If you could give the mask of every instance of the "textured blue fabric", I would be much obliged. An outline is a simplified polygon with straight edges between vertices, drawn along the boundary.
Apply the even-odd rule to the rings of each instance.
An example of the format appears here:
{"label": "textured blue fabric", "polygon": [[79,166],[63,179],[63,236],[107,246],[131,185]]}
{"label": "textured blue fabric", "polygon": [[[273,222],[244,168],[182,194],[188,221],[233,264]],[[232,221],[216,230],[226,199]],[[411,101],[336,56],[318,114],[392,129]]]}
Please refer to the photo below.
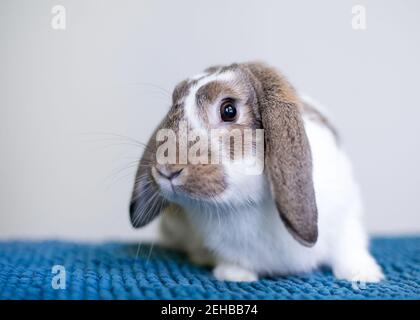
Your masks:
{"label": "textured blue fabric", "polygon": [[[409,299],[420,299],[420,237],[408,237],[406,238],[379,238],[372,241],[372,251],[384,270],[387,280],[379,284],[369,284],[363,289],[353,285],[349,282],[336,280],[328,269],[300,276],[268,278],[252,283],[219,282],[214,279],[209,269],[194,266],[181,254],[160,248],[147,245],[109,243],[97,245],[50,241],[44,242],[0,242],[0,299],[7,299]],[[63,265],[66,269],[66,290],[54,290],[51,285],[53,265]]]}

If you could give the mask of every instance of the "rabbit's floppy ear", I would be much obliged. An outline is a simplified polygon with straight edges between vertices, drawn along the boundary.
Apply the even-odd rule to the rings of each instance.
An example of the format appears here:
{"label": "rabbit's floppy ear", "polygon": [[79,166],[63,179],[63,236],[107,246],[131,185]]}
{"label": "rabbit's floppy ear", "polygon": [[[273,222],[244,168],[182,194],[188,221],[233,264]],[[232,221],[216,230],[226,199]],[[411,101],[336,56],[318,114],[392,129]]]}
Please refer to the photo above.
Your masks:
{"label": "rabbit's floppy ear", "polygon": [[298,108],[300,102],[294,90],[284,78],[275,70],[261,63],[249,63],[244,66],[251,74],[250,76],[257,94],[258,105],[265,137],[265,168],[273,197],[280,215],[286,227],[296,240],[306,246],[313,246],[318,238],[317,217],[317,210],[312,175],[312,160],[309,142],[306,134],[302,117]]}
{"label": "rabbit's floppy ear", "polygon": [[156,131],[150,139],[145,149],[139,164],[136,176],[129,210],[131,223],[133,227],[138,228],[144,226],[153,220],[162,210],[166,206],[166,202],[159,192],[158,186],[156,184],[151,175],[151,168],[155,161],[155,152],[156,140],[155,142]]}

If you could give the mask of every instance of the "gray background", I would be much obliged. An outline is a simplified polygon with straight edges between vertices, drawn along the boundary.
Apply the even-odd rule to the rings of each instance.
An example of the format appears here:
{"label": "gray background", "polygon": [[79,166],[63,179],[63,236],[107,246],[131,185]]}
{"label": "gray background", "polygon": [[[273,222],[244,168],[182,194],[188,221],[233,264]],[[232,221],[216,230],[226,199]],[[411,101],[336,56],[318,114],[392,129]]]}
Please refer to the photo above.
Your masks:
{"label": "gray background", "polygon": [[[415,0],[326,1],[192,1],[92,1],[0,0],[0,7],[0,238],[65,238],[98,240],[108,238],[136,238],[143,233],[130,230],[127,209],[136,161],[142,150],[129,142],[112,134],[128,136],[144,142],[168,108],[170,100],[165,90],[171,91],[177,82],[213,64],[260,59],[280,68],[298,88],[327,106],[353,159],[365,199],[367,226],[372,234],[420,233],[419,169],[419,109],[420,2]],[[366,5],[367,30],[357,32],[351,28],[351,7],[357,4]],[[51,7],[61,3],[67,10],[67,29],[63,31],[51,29]]]}

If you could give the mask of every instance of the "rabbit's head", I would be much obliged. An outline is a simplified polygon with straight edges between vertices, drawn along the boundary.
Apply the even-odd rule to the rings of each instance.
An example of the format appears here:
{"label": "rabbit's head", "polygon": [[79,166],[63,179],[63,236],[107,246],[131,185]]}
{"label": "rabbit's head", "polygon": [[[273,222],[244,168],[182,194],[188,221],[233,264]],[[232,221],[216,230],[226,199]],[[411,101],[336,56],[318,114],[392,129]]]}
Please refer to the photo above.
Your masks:
{"label": "rabbit's head", "polygon": [[280,216],[291,234],[304,245],[312,246],[317,240],[317,211],[313,186],[311,153],[300,111],[301,103],[291,85],[275,70],[261,63],[245,63],[209,68],[198,76],[183,81],[174,88],[171,108],[151,137],[140,161],[136,177],[130,209],[132,225],[139,228],[151,221],[167,204],[174,203],[179,205],[218,210],[222,207],[228,208],[254,205],[266,200],[267,190],[277,207]]}

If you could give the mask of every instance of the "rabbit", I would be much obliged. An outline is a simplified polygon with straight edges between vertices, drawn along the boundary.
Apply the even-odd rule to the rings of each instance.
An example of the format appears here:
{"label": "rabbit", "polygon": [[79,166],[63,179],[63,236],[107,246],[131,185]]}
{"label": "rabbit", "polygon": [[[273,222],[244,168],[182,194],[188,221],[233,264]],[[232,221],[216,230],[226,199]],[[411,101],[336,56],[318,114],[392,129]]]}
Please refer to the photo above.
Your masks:
{"label": "rabbit", "polygon": [[[262,62],[248,62],[208,68],[202,73],[179,83],[173,91],[171,108],[150,139],[139,163],[130,205],[130,220],[135,229],[144,226],[159,216],[164,243],[187,252],[193,262],[213,267],[213,274],[217,280],[232,281],[257,281],[260,277],[292,275],[309,272],[321,266],[329,266],[336,278],[351,281],[378,282],[385,278],[382,270],[368,250],[368,239],[362,223],[362,204],[358,185],[354,178],[350,161],[334,128],[322,107],[296,91],[284,76],[274,68]],[[157,137],[160,129],[167,128],[177,131],[182,120],[188,124],[188,130],[207,131],[214,128],[264,130],[263,169],[260,174],[246,174],[243,162],[203,163],[157,163],[156,154],[160,145]],[[176,160],[181,158],[178,150]]]}

